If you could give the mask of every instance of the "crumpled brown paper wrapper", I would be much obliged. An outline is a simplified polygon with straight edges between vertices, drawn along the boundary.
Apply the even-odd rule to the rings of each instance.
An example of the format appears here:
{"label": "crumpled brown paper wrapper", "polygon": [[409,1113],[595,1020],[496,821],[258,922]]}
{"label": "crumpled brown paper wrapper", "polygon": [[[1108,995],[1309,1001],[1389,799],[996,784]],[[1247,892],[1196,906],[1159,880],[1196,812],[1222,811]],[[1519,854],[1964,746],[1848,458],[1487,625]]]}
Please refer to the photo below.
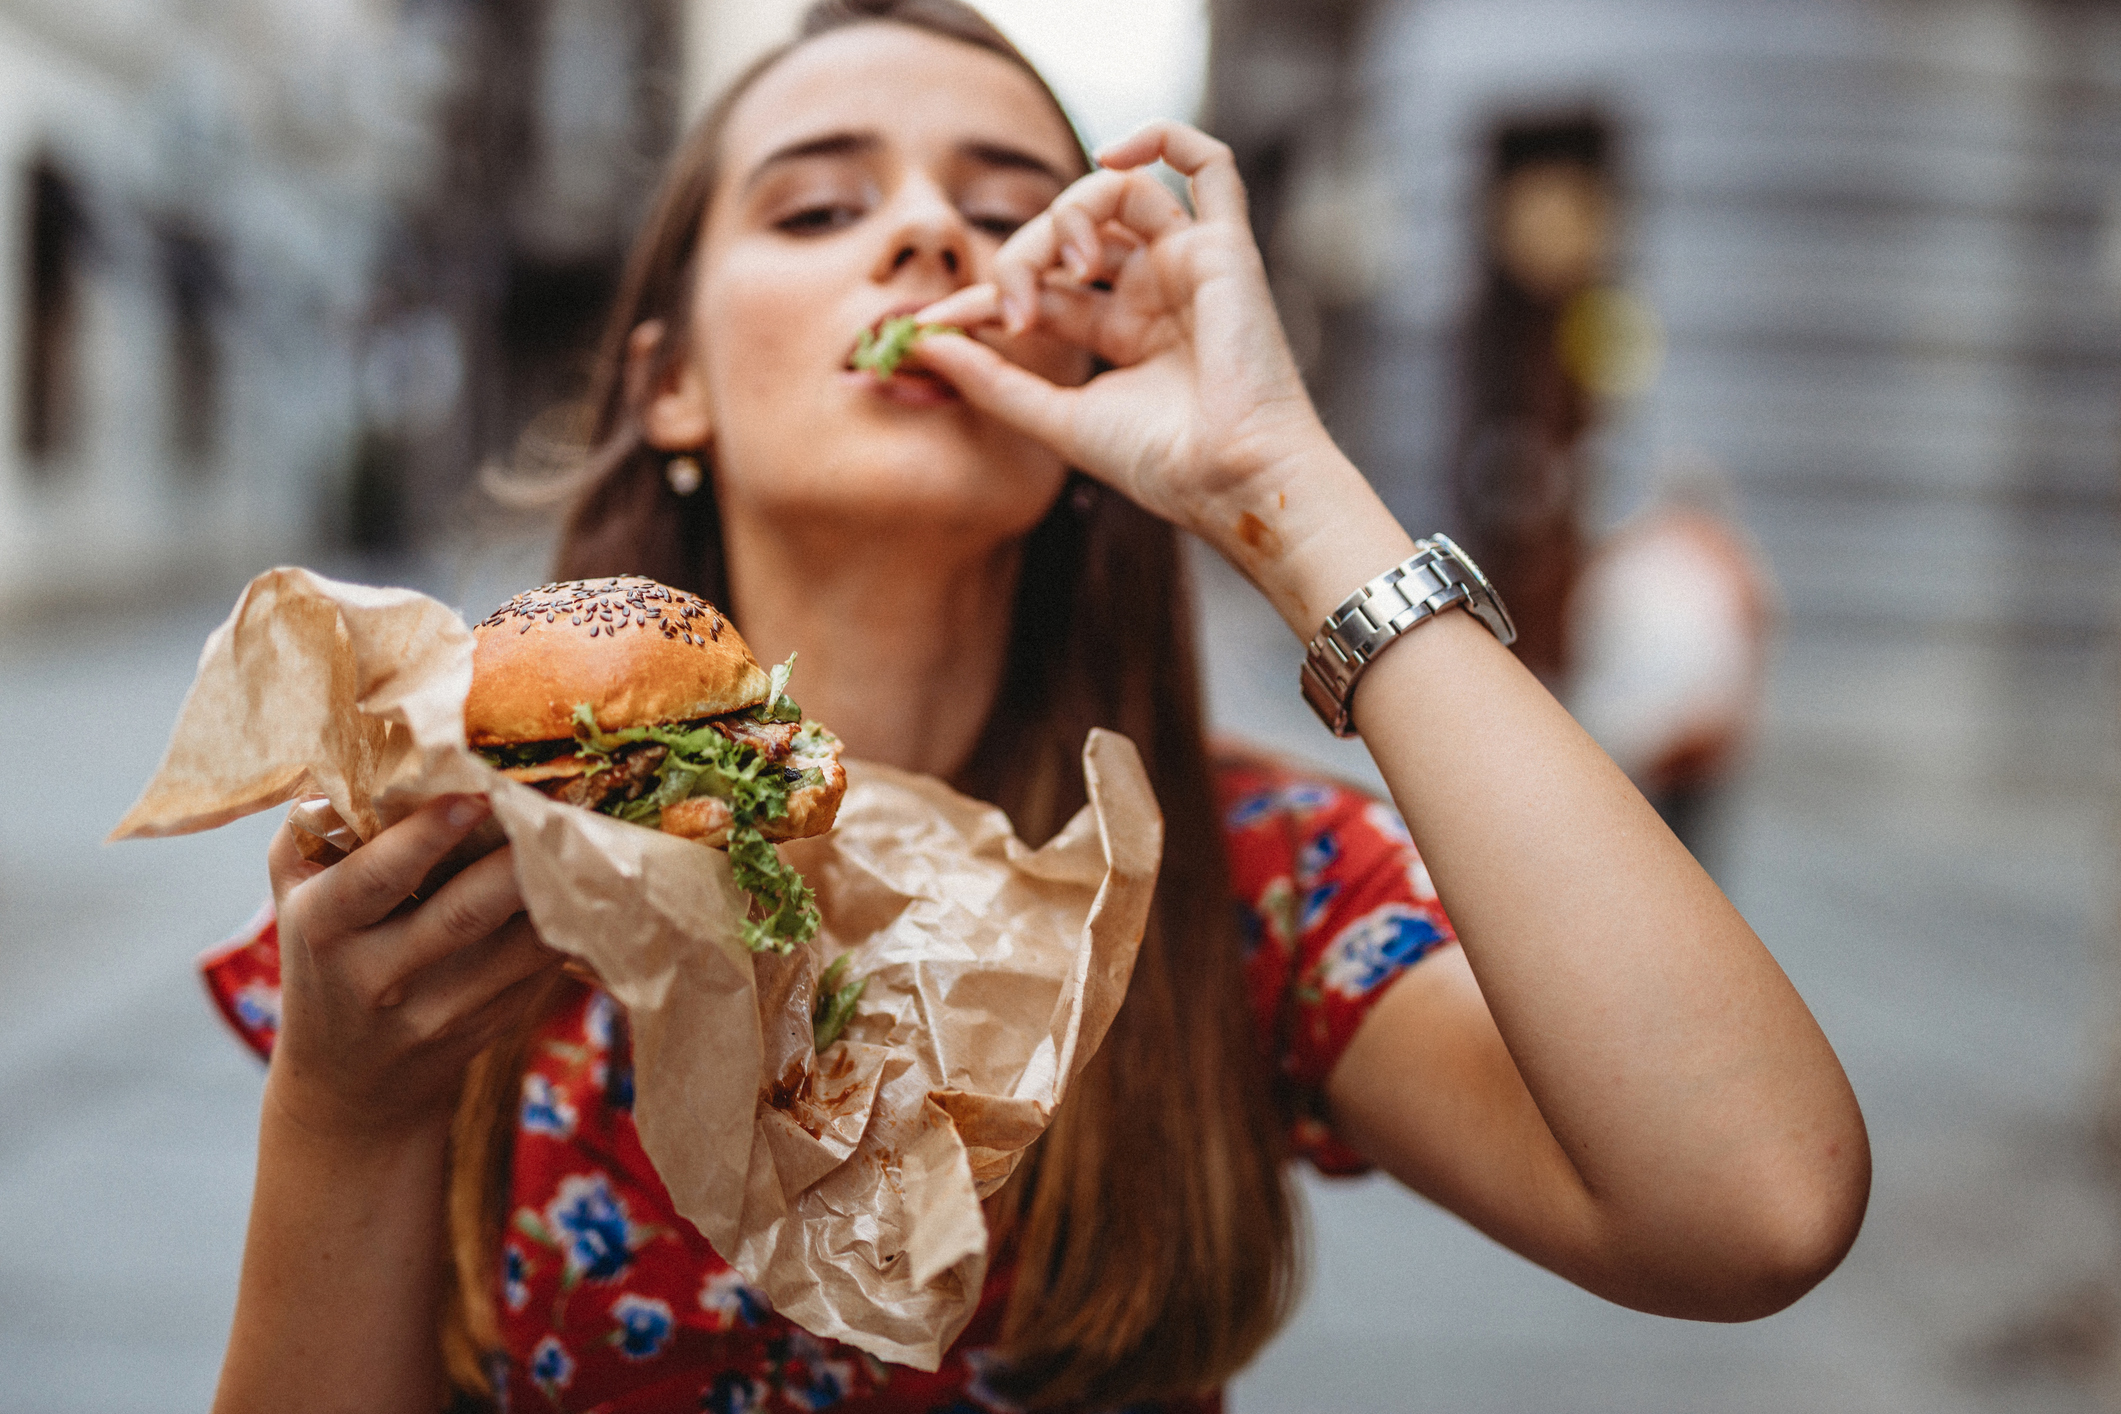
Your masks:
{"label": "crumpled brown paper wrapper", "polygon": [[[207,645],[162,765],[112,839],[201,831],[302,796],[320,794],[361,840],[443,792],[484,792],[510,841],[529,912],[548,944],[586,960],[631,1016],[639,1136],[681,1213],[783,1313],[817,1335],[844,1341],[890,1361],[933,1370],[976,1306],[988,1259],[981,1200],[1005,1180],[1101,1040],[1123,997],[1146,919],[1161,851],[1161,819],[1132,743],[1093,731],[1083,751],[1090,804],[1041,850],[1024,847],[1001,814],[924,777],[850,761],[848,792],[831,835],[783,847],[817,890],[824,923],[818,943],[784,958],[746,952],[737,931],[748,904],[720,851],[555,802],[493,770],[465,747],[461,708],[471,680],[472,634],[449,609],[413,591],[340,584],[302,569],[277,569],[255,579]],[[816,1056],[808,1017],[822,963],[846,950],[868,986],[842,1043]]]}

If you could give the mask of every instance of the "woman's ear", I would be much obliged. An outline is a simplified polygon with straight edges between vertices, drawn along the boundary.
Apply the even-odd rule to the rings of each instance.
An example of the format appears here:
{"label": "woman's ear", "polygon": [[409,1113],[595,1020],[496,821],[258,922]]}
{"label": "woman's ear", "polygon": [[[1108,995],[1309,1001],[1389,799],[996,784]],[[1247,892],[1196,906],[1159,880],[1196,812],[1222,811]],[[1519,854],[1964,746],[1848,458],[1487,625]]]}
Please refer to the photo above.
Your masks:
{"label": "woman's ear", "polygon": [[712,416],[704,379],[692,359],[663,357],[666,328],[662,320],[650,320],[634,328],[627,341],[627,379],[635,394],[635,405],[640,407],[644,440],[659,450],[674,452],[698,451],[706,446],[712,434]]}

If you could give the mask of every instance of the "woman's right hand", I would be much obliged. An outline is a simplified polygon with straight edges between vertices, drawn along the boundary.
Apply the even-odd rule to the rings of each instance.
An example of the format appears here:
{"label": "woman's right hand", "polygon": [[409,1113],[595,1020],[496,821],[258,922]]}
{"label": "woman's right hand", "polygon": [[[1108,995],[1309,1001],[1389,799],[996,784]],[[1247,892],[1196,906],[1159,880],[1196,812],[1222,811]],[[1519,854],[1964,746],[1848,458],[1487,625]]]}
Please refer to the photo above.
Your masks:
{"label": "woman's right hand", "polygon": [[270,1078],[271,1103],[304,1128],[346,1138],[373,1139],[447,1123],[469,1061],[528,1007],[562,957],[540,941],[526,913],[507,846],[484,856],[421,901],[410,897],[421,881],[490,811],[478,796],[438,799],[328,867],[303,859],[287,825],[275,835],[269,855],[282,955],[283,1017]]}

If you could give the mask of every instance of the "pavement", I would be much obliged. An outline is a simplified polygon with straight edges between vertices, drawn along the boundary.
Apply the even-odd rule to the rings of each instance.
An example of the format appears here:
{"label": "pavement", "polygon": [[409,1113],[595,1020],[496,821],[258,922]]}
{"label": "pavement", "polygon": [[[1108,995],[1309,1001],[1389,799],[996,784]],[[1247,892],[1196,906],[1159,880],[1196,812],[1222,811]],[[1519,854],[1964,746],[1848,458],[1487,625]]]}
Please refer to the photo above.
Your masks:
{"label": "pavement", "polygon": [[[1386,1180],[1306,1181],[1314,1262],[1309,1294],[1293,1321],[1231,1392],[1238,1414],[1348,1410],[1783,1411],[2064,1414],[2112,1407],[2117,1211],[2095,1124],[2113,1011],[2114,701],[2110,663],[2096,644],[1940,639],[1883,628],[1798,621],[1780,655],[1767,727],[1748,771],[1719,804],[1705,858],[1804,993],[1847,1065],[1870,1123],[1877,1178],[1865,1233],[1840,1271],[1785,1314],[1736,1328],[1660,1320],[1608,1305],[1533,1267]],[[201,1408],[209,1402],[232,1304],[254,1156],[260,1070],[222,1028],[192,974],[192,957],[241,923],[264,894],[265,818],[188,839],[106,846],[98,842],[154,768],[204,638],[234,598],[229,592],[0,629],[0,715],[15,737],[0,765],[0,1214],[0,1412],[78,1414]],[[1200,565],[1211,715],[1219,723],[1358,779],[1374,779],[1359,749],[1326,740],[1294,697],[1295,644],[1226,568]],[[528,551],[455,573],[415,565],[391,576],[477,607],[538,576]]]}

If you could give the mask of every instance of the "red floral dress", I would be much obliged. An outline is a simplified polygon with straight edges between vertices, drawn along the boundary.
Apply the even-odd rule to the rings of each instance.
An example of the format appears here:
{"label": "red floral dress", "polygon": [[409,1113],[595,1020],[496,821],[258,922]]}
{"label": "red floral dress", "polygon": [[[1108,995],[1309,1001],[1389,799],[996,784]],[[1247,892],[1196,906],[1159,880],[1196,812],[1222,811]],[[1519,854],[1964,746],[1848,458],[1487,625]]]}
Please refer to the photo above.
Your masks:
{"label": "red floral dress", "polygon": [[[579,984],[541,1027],[525,1073],[516,1133],[509,1227],[496,1280],[507,1350],[495,1369],[505,1408],[627,1414],[703,1410],[713,1414],[778,1414],[834,1408],[841,1414],[978,1414],[1014,1408],[986,1382],[1011,1282],[1005,1261],[996,1261],[974,1318],[934,1374],[885,1364],[851,1347],[815,1338],[772,1310],[673,1209],[631,1122],[632,1082],[624,1013],[605,992]],[[1323,1084],[1368,1009],[1400,973],[1454,936],[1404,826],[1390,808],[1353,789],[1257,757],[1231,756],[1218,762],[1218,783],[1257,1033],[1292,1101],[1295,1149],[1326,1173],[1359,1173],[1363,1161],[1335,1140],[1324,1121]],[[269,1055],[279,1019],[279,955],[270,909],[201,961],[209,991],[227,1019],[262,1054]],[[1219,1396],[1156,1409],[1218,1412]]]}

